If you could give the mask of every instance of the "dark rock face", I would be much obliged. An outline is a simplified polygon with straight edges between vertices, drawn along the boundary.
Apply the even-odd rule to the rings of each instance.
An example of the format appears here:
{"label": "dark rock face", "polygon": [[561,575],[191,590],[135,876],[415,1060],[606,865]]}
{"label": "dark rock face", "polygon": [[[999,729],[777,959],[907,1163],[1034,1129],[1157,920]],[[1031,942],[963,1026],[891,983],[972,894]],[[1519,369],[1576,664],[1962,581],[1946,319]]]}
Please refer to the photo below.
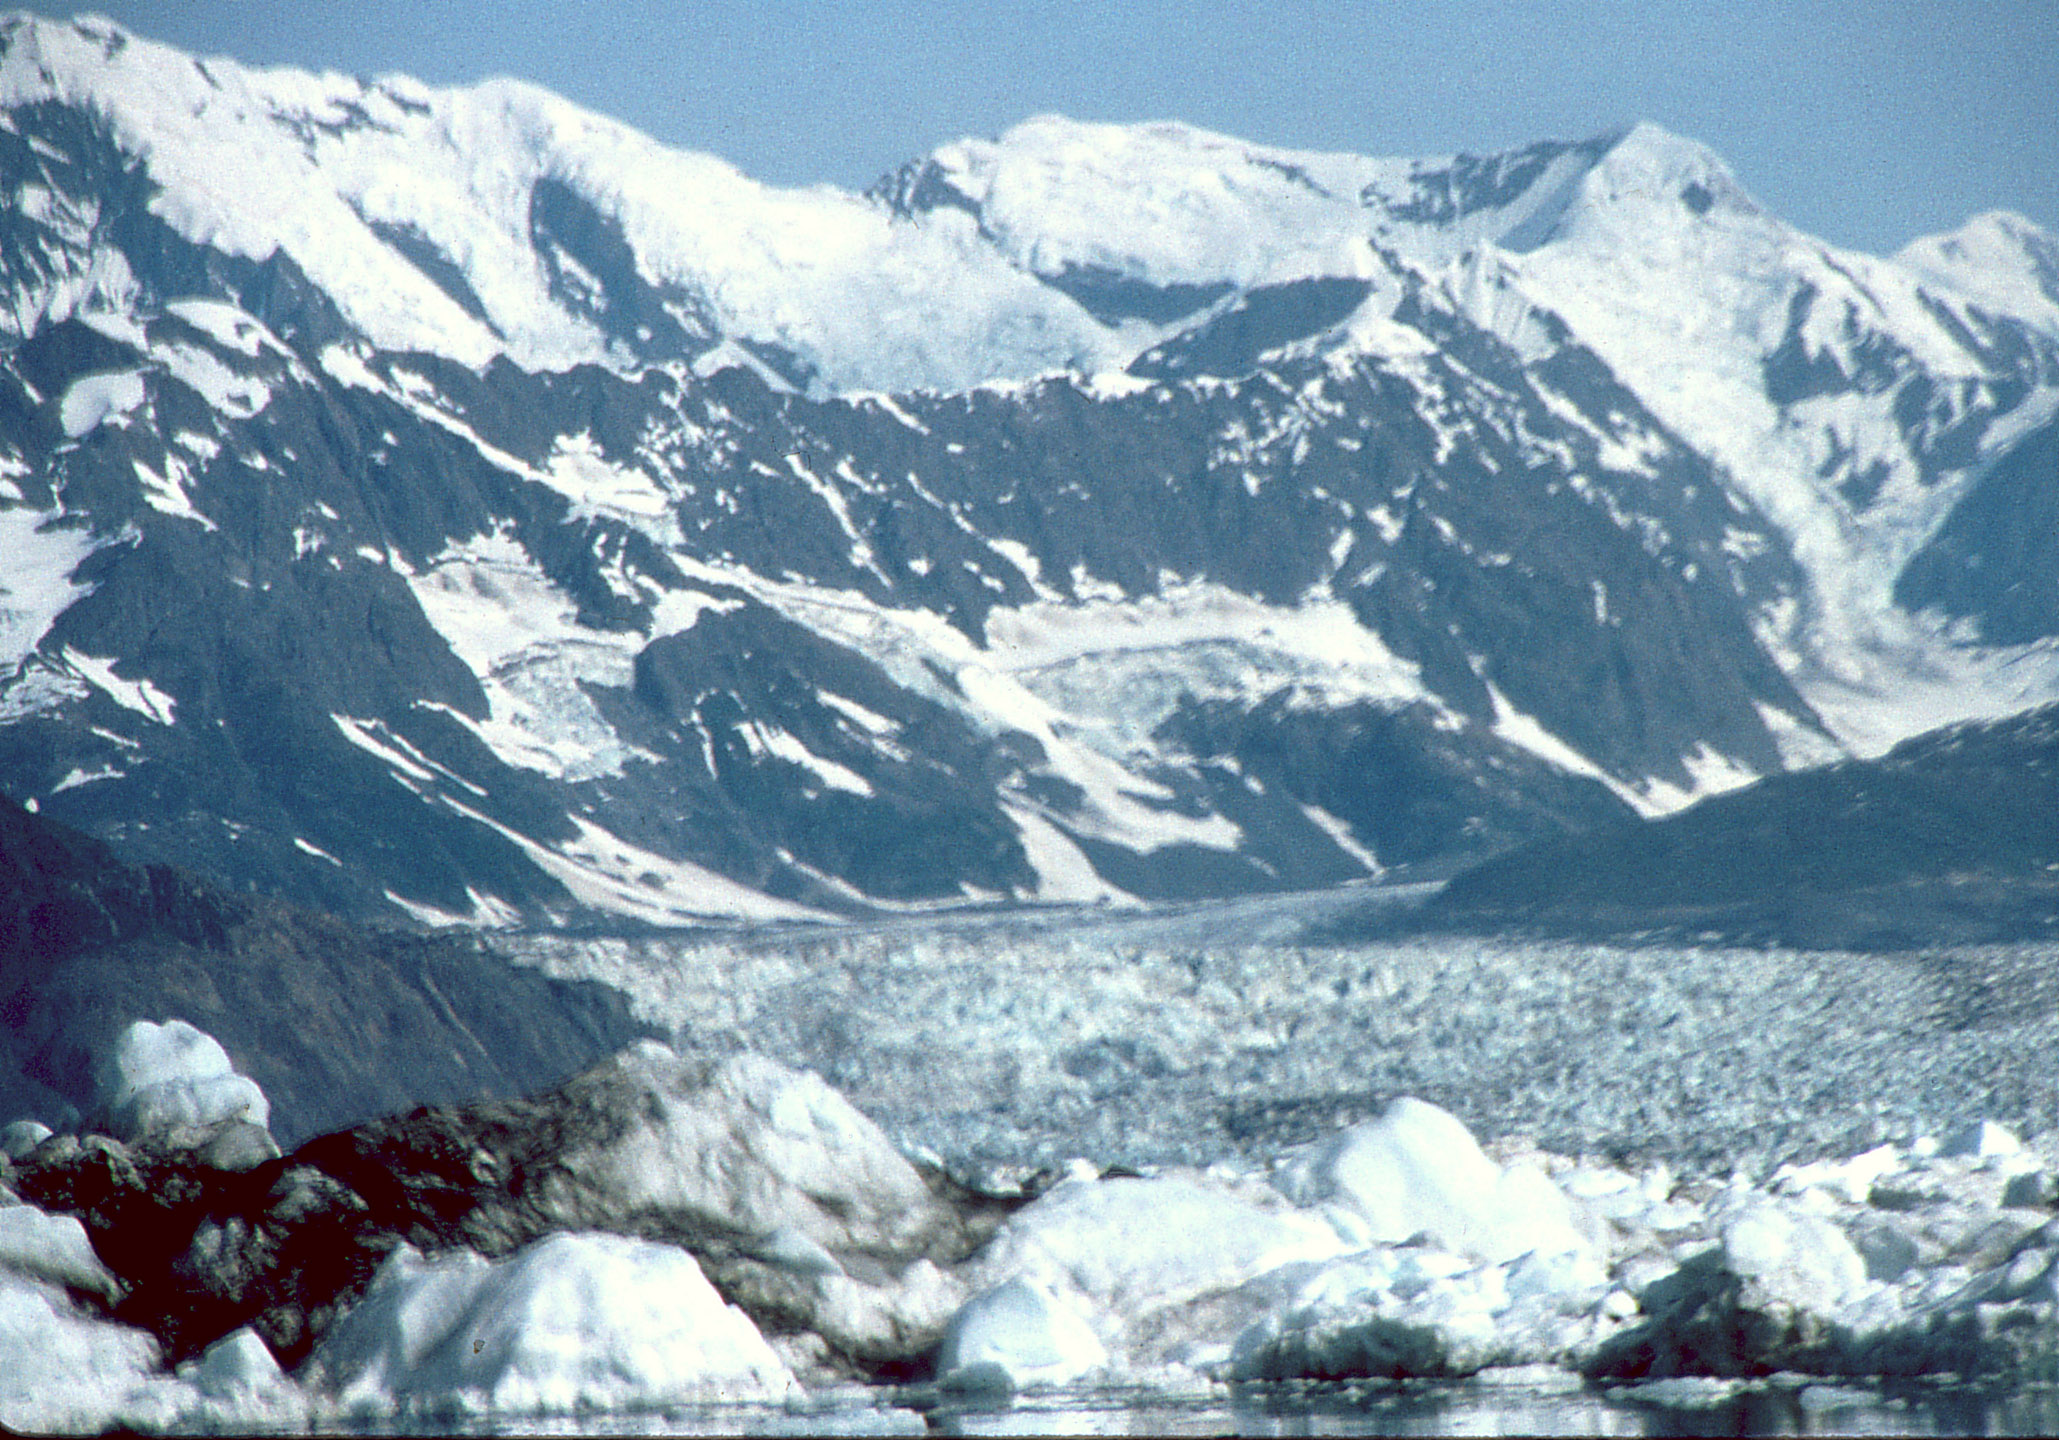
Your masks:
{"label": "dark rock face", "polygon": [[553,295],[575,312],[595,322],[604,333],[632,347],[695,355],[713,343],[713,335],[703,322],[690,333],[673,312],[680,306],[695,307],[694,298],[676,287],[655,288],[638,274],[634,251],[615,223],[564,182],[545,178],[532,189],[529,214],[532,243],[545,261]]}
{"label": "dark rock face", "polygon": [[1344,278],[1327,278],[1260,287],[1249,291],[1215,317],[1166,346],[1149,351],[1130,366],[1132,373],[1161,379],[1187,375],[1235,376],[1257,371],[1268,352],[1319,335],[1346,320],[1371,293],[1371,282]]}
{"label": "dark rock face", "polygon": [[1165,723],[1165,734],[1199,757],[1232,759],[1243,774],[1341,818],[1390,866],[1417,865],[1483,855],[1507,848],[1519,836],[1561,830],[1582,831],[1621,819],[1624,807],[1599,782],[1566,775],[1515,745],[1458,744],[1421,705],[1394,710],[1372,705],[1326,710],[1299,709],[1286,694],[1275,694],[1250,711],[1224,703],[1189,703]]}
{"label": "dark rock face", "polygon": [[1104,323],[1117,324],[1126,319],[1140,319],[1159,325],[1190,317],[1230,293],[1233,288],[1226,281],[1213,284],[1151,284],[1103,267],[1068,265],[1055,274],[1040,277],[1044,282],[1064,292]]}
{"label": "dark rock face", "polygon": [[219,946],[226,942],[230,927],[248,918],[249,906],[190,876],[163,865],[136,867],[119,864],[105,846],[65,826],[41,818],[11,804],[0,804],[0,952],[11,968],[39,962],[52,963],[90,949],[149,936],[191,945]]}
{"label": "dark rock face", "polygon": [[1548,141],[1496,156],[1457,155],[1448,165],[1419,164],[1411,178],[1414,195],[1394,209],[1398,217],[1423,223],[1446,223],[1477,211],[1500,208],[1521,197],[1553,161],[1570,154],[1592,161],[1600,158],[1616,142],[1614,135],[1574,145]]}
{"label": "dark rock face", "polygon": [[[1022,777],[1008,750],[980,734],[948,707],[896,685],[877,665],[814,634],[754,600],[703,618],[690,630],[653,641],[636,655],[632,696],[612,707],[623,732],[654,748],[684,751],[691,735],[708,737],[699,765],[682,754],[666,775],[678,788],[662,832],[642,832],[663,848],[692,846],[696,831],[735,837],[738,870],[762,866],[769,881],[782,853],[884,899],[899,900],[948,893],[963,881],[1002,893],[1036,883],[1014,832],[993,813],[992,792]],[[753,726],[772,726],[844,772],[841,789],[804,764],[763,750]],[[877,746],[867,725],[891,731],[898,743],[888,751]],[[851,702],[867,720],[852,724]]]}
{"label": "dark rock face", "polygon": [[2010,720],[1948,728],[1906,742],[1882,758],[1769,779],[1661,821],[1601,826],[1588,834],[1530,845],[1459,874],[1420,914],[1421,924],[1463,931],[1514,928],[1571,936],[1658,935],[1832,948],[1906,948],[1939,942],[1984,943],[2059,935],[2059,745],[2059,712],[2047,707]]}
{"label": "dark rock face", "polygon": [[[141,538],[94,552],[76,576],[94,590],[64,612],[28,665],[83,695],[0,727],[0,775],[75,825],[253,887],[355,915],[391,915],[391,893],[462,916],[484,895],[537,919],[565,919],[587,903],[535,855],[578,843],[574,812],[638,846],[815,906],[1037,890],[1008,806],[1030,801],[1116,883],[1147,897],[1275,888],[1364,872],[1296,811],[1247,792],[1233,821],[1250,837],[1226,855],[1111,840],[1033,736],[993,728],[947,670],[885,670],[860,644],[721,585],[691,629],[644,639],[656,598],[693,584],[641,528],[490,464],[441,427],[386,400],[310,378],[267,350],[253,372],[276,392],[260,416],[228,424],[170,381],[144,377],[160,426],[226,437],[204,470],[152,432],[101,429],[53,460],[52,482]],[[1703,743],[1761,769],[1779,765],[1758,706],[1815,721],[1751,636],[1732,586],[1770,595],[1794,584],[1769,545],[1751,562],[1724,551],[1741,518],[1687,451],[1668,453],[1678,490],[1610,473],[1591,436],[1552,419],[1499,343],[1442,319],[1438,336],[1534,427],[1555,427],[1589,479],[1570,487],[1488,426],[1442,463],[1409,388],[1371,369],[1333,376],[1315,361],[1228,387],[1213,383],[1100,401],[1061,381],[1016,394],[905,400],[915,431],[874,404],[781,397],[734,369],[700,386],[587,371],[537,378],[500,366],[478,377],[421,357],[374,357],[397,388],[422,375],[455,413],[527,463],[545,463],[558,435],[589,433],[606,463],[657,465],[691,549],[760,575],[796,574],[883,606],[927,608],[979,643],[993,609],[1038,599],[1016,555],[1076,601],[1087,576],[1136,597],[1173,596],[1166,577],[1195,577],[1280,608],[1325,585],[1419,677],[1445,729],[1391,726],[1392,761],[1290,777],[1353,824],[1393,810],[1466,810],[1464,793],[1405,780],[1449,768],[1499,770],[1510,808],[1496,819],[1411,832],[1403,852],[1536,836],[1617,802],[1555,798],[1583,783],[1513,753],[1493,736],[1497,693],[1617,772],[1685,780],[1680,757]],[[630,749],[593,775],[540,773],[480,741],[494,703],[423,609],[416,575],[492,530],[509,536],[586,624],[633,657],[632,684],[551,678]],[[1177,749],[1129,759],[1139,786],[1167,786],[1198,816],[1217,810],[1219,785]],[[178,707],[165,724],[80,681],[70,654],[118,657],[117,679],[148,681]],[[137,467],[187,466],[193,503],[225,517],[209,530],[138,501]],[[54,390],[105,359],[76,325],[18,354]],[[751,745],[764,725],[858,780],[828,786],[806,764]],[[1669,545],[1653,553],[1613,516],[1654,506]],[[1280,707],[1262,692],[1195,702],[1267,717]],[[826,691],[884,720],[881,730],[815,697]],[[1399,820],[1360,831],[1383,857]],[[674,450],[682,424],[704,437]]]}
{"label": "dark rock face", "polygon": [[647,1031],[630,1018],[623,998],[599,985],[562,983],[509,966],[473,941],[365,931],[267,899],[233,895],[172,867],[123,865],[98,841],[10,805],[0,805],[0,1037],[0,1109],[58,1119],[87,1110],[93,1093],[92,1061],[131,1020],[178,1016],[216,1036],[273,1102],[273,1128],[287,1141],[422,1101],[517,1093],[580,1068]]}
{"label": "dark rock face", "polygon": [[368,1206],[354,1193],[320,1173],[277,1160],[243,1173],[215,1169],[190,1153],[132,1150],[102,1136],[51,1139],[17,1165],[15,1184],[24,1198],[52,1212],[76,1215],[85,1223],[96,1250],[125,1286],[114,1317],[159,1335],[172,1362],[190,1357],[242,1324],[254,1324],[277,1355],[297,1363],[339,1311],[361,1292],[395,1241],[372,1231]]}
{"label": "dark rock face", "polygon": [[1895,601],[1912,610],[1936,610],[1953,619],[1973,620],[1982,638],[1994,644],[2025,644],[2059,633],[2059,487],[2059,420],[2026,434],[1990,464],[1958,502],[1928,544],[1913,557],[1896,582]]}

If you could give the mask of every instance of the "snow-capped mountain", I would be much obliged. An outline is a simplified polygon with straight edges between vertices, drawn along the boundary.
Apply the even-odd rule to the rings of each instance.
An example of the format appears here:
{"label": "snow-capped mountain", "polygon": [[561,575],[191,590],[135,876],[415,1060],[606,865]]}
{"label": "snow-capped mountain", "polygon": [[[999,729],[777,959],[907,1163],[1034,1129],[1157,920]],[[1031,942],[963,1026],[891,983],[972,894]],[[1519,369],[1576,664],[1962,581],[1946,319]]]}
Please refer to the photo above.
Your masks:
{"label": "snow-capped mountain", "polygon": [[2017,216],[1987,216],[1886,259],[1839,252],[1767,216],[1707,149],[1652,127],[1484,158],[1386,160],[1261,148],[1180,125],[1099,126],[1046,117],[918,159],[864,193],[776,190],[511,81],[447,90],[197,60],[96,20],[0,24],[0,788],[125,847],[344,911],[481,922],[806,916],[987,900],[1119,900],[1320,885],[1682,805],[1710,790],[2059,696],[2059,590],[2045,526],[2059,413],[2059,244]]}

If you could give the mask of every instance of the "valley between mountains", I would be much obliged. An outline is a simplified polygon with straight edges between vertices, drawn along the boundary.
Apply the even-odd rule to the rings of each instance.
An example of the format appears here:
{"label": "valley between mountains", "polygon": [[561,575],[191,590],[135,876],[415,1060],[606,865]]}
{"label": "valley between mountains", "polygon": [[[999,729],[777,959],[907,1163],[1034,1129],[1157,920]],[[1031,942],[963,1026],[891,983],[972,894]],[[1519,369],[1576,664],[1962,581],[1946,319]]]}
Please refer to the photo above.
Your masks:
{"label": "valley between mountains", "polygon": [[1389,158],[1268,148],[1181,124],[1101,125],[1045,115],[914,158],[864,191],[774,188],[511,79],[451,90],[189,56],[98,18],[0,22],[0,1120],[0,1424],[36,1429],[410,1426],[691,1412],[706,1424],[917,1430],[951,1408],[1082,1386],[1210,1396],[1281,1380],[1470,1380],[1702,1405],[1723,1386],[2031,1374],[2059,1349],[2059,1125],[2050,1073],[2059,867],[2059,238],[2001,211],[1881,257],[1837,249],[1772,216],[1706,146],[1648,123],[1489,155]]}

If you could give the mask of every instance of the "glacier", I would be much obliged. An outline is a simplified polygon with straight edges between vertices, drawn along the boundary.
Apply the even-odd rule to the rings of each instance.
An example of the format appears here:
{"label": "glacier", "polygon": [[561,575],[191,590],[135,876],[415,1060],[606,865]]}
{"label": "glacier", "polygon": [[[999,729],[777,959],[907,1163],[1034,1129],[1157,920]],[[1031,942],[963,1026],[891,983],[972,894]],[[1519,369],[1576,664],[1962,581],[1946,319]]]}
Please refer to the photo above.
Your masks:
{"label": "glacier", "polygon": [[[529,1101],[424,1109],[314,1141],[247,1173],[96,1134],[49,1135],[9,1163],[0,1221],[0,1414],[11,1427],[73,1431],[120,1423],[179,1428],[658,1421],[689,1429],[847,1427],[901,1431],[937,1415],[1015,1424],[1112,1403],[1224,1407],[1267,1382],[1437,1382],[1490,1408],[1576,1399],[1604,1416],[1839,1384],[1848,1407],[1899,1379],[1950,1370],[2003,1383],[2049,1364],[2059,1303],[2059,1156],[2009,1083],[2030,1080],[2049,1017],[1953,1030],[1949,1018],[1906,1028],[1893,1054],[1867,1043],[1904,1022],[1842,1001],[1816,1022],[1768,996],[1754,1005],[1750,1029],[1792,1057],[1823,1045],[1826,1021],[1875,1058],[1867,1078],[1915,1106],[1900,1112],[1850,1090],[1840,1108],[1754,1069],[1748,1122],[1770,1145],[1739,1144],[1721,1129],[1727,1099],[1706,1085],[1715,1134],[1638,1109],[1633,1089],[1559,1045],[1572,1106],[1634,1128],[1591,1145],[1539,1146],[1531,1111],[1495,1111],[1489,1076],[1450,1098],[1476,1122],[1363,1075],[1364,1053],[1310,1042],[1336,1098],[1374,1111],[1354,1124],[1282,1112],[1231,1147],[1197,1132],[1152,1131],[1161,1159],[1112,1164],[1079,1155],[1038,1170],[1039,1136],[1095,1144],[1000,1078],[962,1100],[1016,1111],[1012,1154],[981,1153],[938,1107],[892,1119],[900,1144],[816,1076],[703,1034],[674,1049],[650,1040]],[[1698,1047],[1699,1030],[1745,992],[1700,993],[1640,1047],[1658,1067],[1714,1080],[1740,1064]],[[172,1178],[203,1196],[190,1243],[119,1197]],[[1167,1106],[1165,1090],[1104,1090],[1098,1103],[1134,1122]],[[1419,1018],[1453,1033],[1494,1021],[1436,997]],[[909,1063],[870,1037],[843,1045],[854,1072]],[[1507,1037],[1511,1061],[1536,1068],[1554,1048]],[[1592,951],[1576,964],[1599,989],[1623,984]],[[769,973],[755,982],[768,999],[791,1004],[793,980]],[[1344,1414],[1396,1391],[1330,1391]],[[1185,1077],[1193,1106],[1227,1098]],[[1063,1043],[1021,1016],[1023,1042]],[[1907,1075],[1938,1070],[1944,1084],[1911,1089]]]}

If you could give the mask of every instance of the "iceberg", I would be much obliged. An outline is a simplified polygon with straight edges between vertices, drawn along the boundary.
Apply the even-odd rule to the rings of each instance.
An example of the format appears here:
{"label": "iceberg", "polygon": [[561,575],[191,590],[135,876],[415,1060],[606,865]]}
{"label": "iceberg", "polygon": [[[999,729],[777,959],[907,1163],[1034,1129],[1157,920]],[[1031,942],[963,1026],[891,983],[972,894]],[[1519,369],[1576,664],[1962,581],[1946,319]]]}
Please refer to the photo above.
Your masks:
{"label": "iceberg", "polygon": [[10,1267],[0,1269],[0,1427],[12,1433],[94,1432],[121,1426],[144,1428],[163,1424],[184,1408],[181,1386],[162,1372],[160,1344],[148,1332],[96,1318],[48,1282]]}
{"label": "iceberg", "polygon": [[[1191,1395],[1246,1381],[1442,1378],[1544,1372],[1576,1386],[1752,1380],[1779,1372],[1847,1381],[1922,1374],[2021,1375],[2059,1355],[2059,1219],[2052,1214],[2049,1145],[1988,1123],[1826,1158],[1715,1178],[1564,1156],[1498,1138],[1492,1155],[1452,1113],[1414,1097],[1281,1155],[1108,1171],[1083,1158],[998,1194],[955,1181],[941,1155],[916,1161],[825,1080],[748,1051],[707,1058],[647,1041],[531,1100],[424,1109],[310,1141],[288,1159],[245,1172],[216,1165],[207,1149],[61,1136],[9,1163],[7,1178],[32,1204],[0,1204],[0,1422],[17,1429],[238,1428],[667,1411],[812,1423],[854,1396],[866,1423],[904,1424],[881,1395],[973,1405],[1105,1385]],[[102,1068],[108,1107],[167,1086],[190,1132],[205,1082],[233,1075],[218,1047],[190,1027],[136,1025]],[[916,1379],[914,1392],[853,1388]],[[247,1106],[214,1124],[250,1126]]]}
{"label": "iceberg", "polygon": [[776,1400],[799,1392],[798,1382],[744,1313],[721,1299],[690,1254],[676,1247],[611,1235],[559,1233],[496,1263],[465,1250],[429,1259],[404,1244],[385,1263],[367,1294],[318,1347],[307,1367],[346,1413],[528,1414],[649,1409],[669,1404]]}
{"label": "iceberg", "polygon": [[184,1020],[173,1019],[161,1024],[139,1019],[125,1029],[96,1072],[95,1108],[99,1127],[125,1142],[172,1137],[182,1131],[210,1130],[233,1122],[263,1128],[269,1124],[270,1104],[255,1082],[237,1072],[225,1050],[215,1039]]}
{"label": "iceberg", "polygon": [[1505,1170],[1484,1153],[1464,1124],[1442,1108],[1412,1097],[1400,1097],[1379,1118],[1341,1131],[1281,1167],[1276,1184],[1300,1205],[1339,1205],[1363,1221],[1367,1239],[1396,1244],[1422,1232],[1481,1260],[1499,1263],[1533,1251],[1551,1254],[1587,1249],[1565,1197],[1544,1173],[1524,1165]]}
{"label": "iceberg", "polygon": [[1018,1276],[972,1299],[953,1317],[938,1355],[937,1372],[945,1386],[962,1389],[1011,1391],[1072,1383],[1107,1365],[1109,1357],[1099,1338],[1078,1312],[1044,1285]]}

